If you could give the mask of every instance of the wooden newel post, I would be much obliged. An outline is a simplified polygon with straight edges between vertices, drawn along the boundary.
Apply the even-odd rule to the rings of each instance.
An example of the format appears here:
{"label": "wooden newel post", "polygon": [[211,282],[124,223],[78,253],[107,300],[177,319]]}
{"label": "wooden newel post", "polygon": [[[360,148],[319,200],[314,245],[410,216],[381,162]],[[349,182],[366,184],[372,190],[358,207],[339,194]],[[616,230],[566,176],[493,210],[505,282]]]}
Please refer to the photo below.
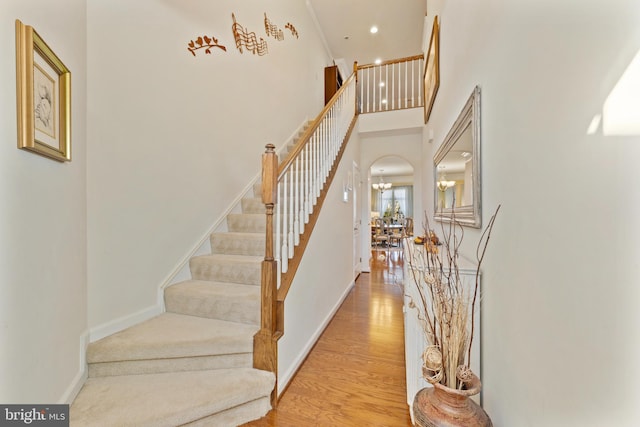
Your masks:
{"label": "wooden newel post", "polygon": [[277,402],[277,340],[276,336],[277,308],[277,263],[274,258],[273,235],[273,222],[274,206],[277,201],[278,158],[273,144],[267,144],[265,152],[262,156],[262,200],[266,208],[266,234],[265,257],[262,263],[261,284],[261,320],[260,329],[254,336],[253,364],[255,368],[272,372],[276,375],[276,386],[271,395],[271,403],[274,408]]}
{"label": "wooden newel post", "polygon": [[262,201],[265,205],[266,209],[266,235],[267,237],[265,251],[265,261],[274,261],[273,240],[273,210],[274,206],[277,201],[277,187],[278,159],[275,150],[274,144],[266,144],[266,151],[262,156]]}

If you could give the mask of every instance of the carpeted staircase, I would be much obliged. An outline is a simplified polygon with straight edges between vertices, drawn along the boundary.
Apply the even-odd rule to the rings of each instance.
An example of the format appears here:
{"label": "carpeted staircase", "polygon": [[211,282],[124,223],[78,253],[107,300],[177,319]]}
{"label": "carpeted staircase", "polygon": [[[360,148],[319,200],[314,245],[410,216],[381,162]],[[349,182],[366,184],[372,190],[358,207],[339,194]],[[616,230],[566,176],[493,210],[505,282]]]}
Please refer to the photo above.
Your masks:
{"label": "carpeted staircase", "polygon": [[241,199],[241,212],[227,215],[227,231],[213,233],[210,238],[211,255],[193,256],[189,263],[192,279],[168,287],[164,292],[166,312],[156,317],[90,344],[87,351],[89,377],[71,406],[70,423],[71,427],[90,426],[150,426],[235,426],[263,416],[270,408],[270,395],[276,382],[272,373],[252,368],[253,335],[259,329],[261,264],[264,257],[266,221],[258,182],[253,189],[253,196]]}

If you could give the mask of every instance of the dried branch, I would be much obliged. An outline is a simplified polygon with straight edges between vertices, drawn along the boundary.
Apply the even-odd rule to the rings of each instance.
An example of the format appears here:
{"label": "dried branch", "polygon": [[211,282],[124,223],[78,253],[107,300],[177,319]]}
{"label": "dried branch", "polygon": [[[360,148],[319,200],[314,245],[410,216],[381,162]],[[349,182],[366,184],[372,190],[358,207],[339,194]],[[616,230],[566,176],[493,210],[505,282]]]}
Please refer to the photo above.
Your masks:
{"label": "dried branch", "polygon": [[[475,280],[474,294],[472,302],[471,321],[471,332],[469,345],[467,362],[470,364],[471,354],[471,348],[473,340],[473,336],[475,327],[475,305],[479,288],[479,282],[480,270],[488,244],[495,221],[501,205],[498,205],[487,226],[482,233],[476,249],[476,254],[477,262]],[[480,251],[481,246],[482,250]]]}
{"label": "dried branch", "polygon": [[[425,231],[425,251],[414,250],[411,245],[407,245],[410,266],[419,297],[419,302],[410,296],[410,307],[418,309],[418,317],[429,344],[429,361],[425,361],[423,377],[431,383],[438,382],[451,388],[463,388],[465,384],[464,376],[456,375],[461,370],[470,371],[471,349],[475,327],[475,306],[479,291],[479,274],[493,226],[500,207],[499,205],[481,236],[476,252],[478,263],[476,271],[476,280],[472,298],[470,289],[463,285],[459,263],[460,250],[464,236],[464,228],[456,218],[454,209],[448,223],[442,223],[440,227],[442,234],[440,250],[434,243],[437,238],[433,233],[429,219],[425,212],[423,227]],[[431,240],[432,234],[436,239]],[[422,359],[427,357],[425,352]],[[440,362],[433,362],[439,358]]]}

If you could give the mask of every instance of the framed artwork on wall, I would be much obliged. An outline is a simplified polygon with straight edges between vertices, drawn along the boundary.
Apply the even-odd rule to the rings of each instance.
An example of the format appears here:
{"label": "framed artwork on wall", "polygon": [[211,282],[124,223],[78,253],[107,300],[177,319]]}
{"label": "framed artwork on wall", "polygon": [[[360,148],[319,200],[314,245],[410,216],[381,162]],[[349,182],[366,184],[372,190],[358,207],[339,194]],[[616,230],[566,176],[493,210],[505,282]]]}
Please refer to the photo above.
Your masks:
{"label": "framed artwork on wall", "polygon": [[62,162],[71,160],[71,72],[32,27],[25,25],[16,19],[16,70],[18,147]]}
{"label": "framed artwork on wall", "polygon": [[429,45],[425,59],[424,82],[424,120],[425,124],[428,122],[439,86],[440,82],[439,69],[439,26],[438,17],[435,15]]}

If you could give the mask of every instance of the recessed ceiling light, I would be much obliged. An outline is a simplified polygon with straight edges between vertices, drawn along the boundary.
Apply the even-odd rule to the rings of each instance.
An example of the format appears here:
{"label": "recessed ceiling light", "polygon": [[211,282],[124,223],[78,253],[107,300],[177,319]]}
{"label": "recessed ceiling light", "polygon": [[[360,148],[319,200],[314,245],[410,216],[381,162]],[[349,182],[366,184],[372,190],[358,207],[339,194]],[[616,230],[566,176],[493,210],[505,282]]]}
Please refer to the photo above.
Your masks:
{"label": "recessed ceiling light", "polygon": [[379,58],[378,57],[375,61],[376,66],[377,65],[381,64],[382,60]]}
{"label": "recessed ceiling light", "polygon": [[378,27],[374,25],[370,28],[370,32],[373,34],[376,34],[378,31]]}

